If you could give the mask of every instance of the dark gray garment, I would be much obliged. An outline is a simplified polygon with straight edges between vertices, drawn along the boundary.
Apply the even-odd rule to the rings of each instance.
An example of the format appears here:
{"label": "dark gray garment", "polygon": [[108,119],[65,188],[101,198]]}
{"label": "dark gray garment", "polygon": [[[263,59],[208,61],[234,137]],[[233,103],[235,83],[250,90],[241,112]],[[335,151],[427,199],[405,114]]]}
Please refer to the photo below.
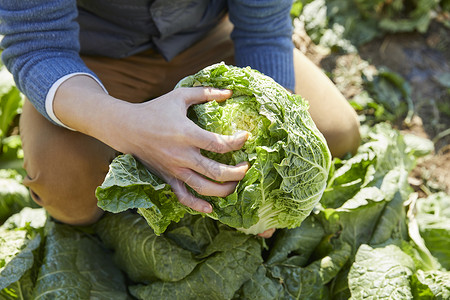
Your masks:
{"label": "dark gray garment", "polygon": [[197,41],[202,37],[223,18],[227,11],[226,0],[77,0],[79,15],[77,20],[80,25],[80,36],[81,54],[98,55],[119,58],[126,57],[151,48],[158,50],[167,61],[171,59]]}

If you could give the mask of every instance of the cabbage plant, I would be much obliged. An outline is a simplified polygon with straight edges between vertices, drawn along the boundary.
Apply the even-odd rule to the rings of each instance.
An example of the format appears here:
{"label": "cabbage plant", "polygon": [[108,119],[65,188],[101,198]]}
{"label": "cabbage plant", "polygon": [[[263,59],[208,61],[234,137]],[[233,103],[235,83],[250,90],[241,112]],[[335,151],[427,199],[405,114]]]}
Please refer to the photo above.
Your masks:
{"label": "cabbage plant", "polygon": [[[197,195],[213,205],[213,212],[205,215],[249,234],[261,233],[270,228],[297,228],[309,214],[320,199],[325,189],[331,162],[331,155],[324,138],[317,128],[308,112],[308,104],[306,100],[289,92],[271,78],[253,69],[230,66],[220,63],[208,67],[180,81],[176,87],[205,86],[233,90],[233,97],[221,103],[213,101],[193,106],[188,113],[189,118],[204,129],[220,134],[231,135],[243,129],[251,134],[242,149],[224,154],[203,151],[203,155],[225,164],[234,165],[244,161],[249,162],[251,166],[232,194],[222,198]],[[97,190],[98,206],[107,211],[116,213],[135,207],[157,234],[162,233],[172,221],[178,222],[186,212],[193,214],[200,214],[179,203],[168,185],[149,171],[130,155],[121,155],[113,161],[104,182]]]}

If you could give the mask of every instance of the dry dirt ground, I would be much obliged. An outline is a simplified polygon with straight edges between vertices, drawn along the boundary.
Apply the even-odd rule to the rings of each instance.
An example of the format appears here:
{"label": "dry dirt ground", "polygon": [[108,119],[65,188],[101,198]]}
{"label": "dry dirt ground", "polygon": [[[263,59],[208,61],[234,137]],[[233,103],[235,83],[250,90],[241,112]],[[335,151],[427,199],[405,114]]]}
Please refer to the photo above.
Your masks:
{"label": "dry dirt ground", "polygon": [[[343,94],[350,99],[361,91],[361,73],[363,69],[386,67],[404,77],[411,86],[411,95],[414,105],[414,116],[411,122],[407,125],[403,123],[393,125],[402,131],[409,132],[430,139],[435,143],[435,150],[433,154],[419,159],[416,167],[411,174],[410,183],[421,196],[425,196],[431,192],[442,190],[450,194],[450,91],[448,87],[450,75],[450,29],[439,22],[433,21],[426,33],[412,33],[390,34],[372,41],[358,49],[358,53],[348,54],[325,53],[321,48],[313,44],[304,31],[294,32],[294,42],[299,49],[324,70],[329,74]],[[444,84],[441,78],[446,78]],[[449,77],[442,77],[445,73]]]}

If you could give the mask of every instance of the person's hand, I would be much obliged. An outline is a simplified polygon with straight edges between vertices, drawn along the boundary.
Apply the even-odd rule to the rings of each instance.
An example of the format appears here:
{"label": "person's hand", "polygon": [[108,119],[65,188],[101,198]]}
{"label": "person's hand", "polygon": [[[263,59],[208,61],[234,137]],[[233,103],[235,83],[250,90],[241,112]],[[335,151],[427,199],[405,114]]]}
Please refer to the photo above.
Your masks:
{"label": "person's hand", "polygon": [[262,233],[258,234],[258,236],[265,238],[271,238],[273,234],[274,234],[276,230],[275,228],[272,228],[267,230]]}
{"label": "person's hand", "polygon": [[240,149],[247,139],[248,132],[240,132],[232,136],[219,135],[202,129],[186,117],[188,107],[194,104],[202,103],[210,100],[223,101],[231,96],[232,91],[198,87],[193,88],[180,88],[151,101],[139,104],[130,104],[128,113],[123,116],[123,126],[124,130],[115,137],[114,146],[119,151],[132,154],[145,164],[147,168],[162,178],[170,185],[181,203],[197,211],[208,213],[212,212],[212,206],[207,202],[192,195],[187,189],[185,183],[201,195],[224,197],[233,192],[239,180],[243,179],[249,165],[245,162],[235,166],[224,165],[201,155],[200,149],[221,153]]}
{"label": "person's hand", "polygon": [[67,126],[96,138],[122,153],[130,153],[145,164],[147,168],[158,175],[170,185],[181,203],[197,211],[208,213],[212,212],[212,206],[207,202],[192,195],[187,189],[185,183],[201,195],[223,197],[234,191],[238,181],[244,177],[248,167],[247,162],[232,167],[201,156],[200,149],[221,153],[224,153],[241,148],[247,139],[248,133],[242,132],[232,136],[219,135],[202,129],[186,117],[188,106],[212,100],[223,101],[232,95],[232,91],[198,87],[177,89],[149,102],[135,104],[119,100],[107,95],[93,79],[79,74],[67,80],[58,88],[54,102],[54,111],[59,120]]}

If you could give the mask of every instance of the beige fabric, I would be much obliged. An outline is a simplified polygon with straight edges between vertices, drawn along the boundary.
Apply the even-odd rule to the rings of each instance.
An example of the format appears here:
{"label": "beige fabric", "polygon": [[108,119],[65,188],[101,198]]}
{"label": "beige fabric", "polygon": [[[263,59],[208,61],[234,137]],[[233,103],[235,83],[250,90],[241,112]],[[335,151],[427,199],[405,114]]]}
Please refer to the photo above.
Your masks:
{"label": "beige fabric", "polygon": [[[33,199],[47,210],[55,219],[72,224],[86,224],[94,222],[101,216],[101,212],[96,205],[95,190],[102,182],[107,172],[110,161],[117,155],[116,151],[92,137],[54,125],[37,112],[30,102],[26,100],[20,122],[20,129],[25,158],[24,166],[28,174],[23,183],[30,188]],[[233,25],[226,19],[202,40],[169,62],[165,61],[160,55],[153,51],[148,51],[125,59],[115,59],[100,57],[82,57],[87,65],[97,74],[108,91],[114,97],[132,102],[140,102],[157,97],[170,91],[179,80],[211,64],[223,61],[233,65],[233,45],[229,36]],[[338,150],[333,152],[338,155],[355,149],[349,145],[347,141],[359,141],[355,131],[357,124],[354,112],[328,78],[311,62],[296,49],[295,53],[296,81],[296,92],[304,96],[310,101],[312,117],[318,122],[318,126],[330,141],[330,145]]]}

